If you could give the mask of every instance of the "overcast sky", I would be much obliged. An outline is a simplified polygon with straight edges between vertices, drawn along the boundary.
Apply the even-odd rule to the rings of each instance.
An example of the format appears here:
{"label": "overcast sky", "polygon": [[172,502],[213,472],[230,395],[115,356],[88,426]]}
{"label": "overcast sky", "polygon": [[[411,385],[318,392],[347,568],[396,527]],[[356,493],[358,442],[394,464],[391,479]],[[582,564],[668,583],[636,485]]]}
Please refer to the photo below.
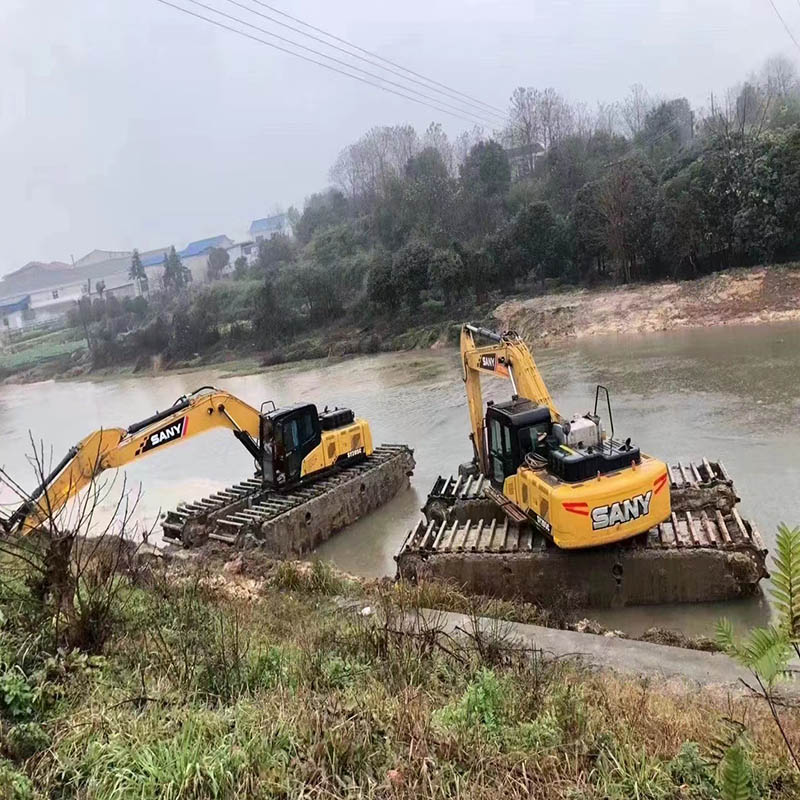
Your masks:
{"label": "overcast sky", "polygon": [[[147,249],[223,233],[237,238],[252,219],[293,203],[301,208],[304,197],[326,185],[328,171],[339,150],[374,125],[409,122],[421,131],[435,119],[453,136],[469,124],[322,69],[187,16],[151,0],[1,0],[0,13],[0,275],[33,260],[68,260],[92,249]],[[395,3],[360,0],[269,0],[270,4],[438,80],[504,108],[514,86],[553,87],[573,101],[613,100],[622,97],[633,82],[641,82],[654,94],[688,97],[693,104],[740,80],[772,54],[799,55],[767,0],[405,0]],[[794,0],[774,1],[800,40],[800,5]],[[203,0],[235,15],[245,14],[224,0]]]}

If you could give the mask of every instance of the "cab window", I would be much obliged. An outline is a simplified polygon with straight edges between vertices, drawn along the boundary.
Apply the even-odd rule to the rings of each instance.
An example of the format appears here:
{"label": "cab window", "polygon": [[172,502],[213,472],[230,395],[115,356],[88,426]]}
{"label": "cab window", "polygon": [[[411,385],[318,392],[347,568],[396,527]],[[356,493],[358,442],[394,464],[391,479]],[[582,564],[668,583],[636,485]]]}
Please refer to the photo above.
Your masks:
{"label": "cab window", "polygon": [[543,434],[548,435],[550,431],[550,426],[548,422],[542,422],[536,424],[523,427],[519,429],[518,434],[520,449],[520,453],[522,460],[527,455],[533,452],[545,453],[547,448],[545,441],[539,442],[539,437]]}

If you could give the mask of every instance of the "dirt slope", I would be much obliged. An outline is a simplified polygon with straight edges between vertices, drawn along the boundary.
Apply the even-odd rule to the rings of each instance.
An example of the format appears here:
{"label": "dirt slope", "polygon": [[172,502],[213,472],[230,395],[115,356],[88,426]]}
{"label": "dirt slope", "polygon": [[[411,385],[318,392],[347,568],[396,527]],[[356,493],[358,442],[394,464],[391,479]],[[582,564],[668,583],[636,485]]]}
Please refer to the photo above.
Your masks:
{"label": "dirt slope", "polygon": [[517,299],[504,302],[494,312],[499,328],[515,330],[528,340],[544,339],[551,340],[611,333],[652,332],[680,327],[703,327],[725,324],[750,324],[773,321],[800,320],[800,265],[731,270],[691,281],[639,285],[600,290],[580,290],[521,300]]}

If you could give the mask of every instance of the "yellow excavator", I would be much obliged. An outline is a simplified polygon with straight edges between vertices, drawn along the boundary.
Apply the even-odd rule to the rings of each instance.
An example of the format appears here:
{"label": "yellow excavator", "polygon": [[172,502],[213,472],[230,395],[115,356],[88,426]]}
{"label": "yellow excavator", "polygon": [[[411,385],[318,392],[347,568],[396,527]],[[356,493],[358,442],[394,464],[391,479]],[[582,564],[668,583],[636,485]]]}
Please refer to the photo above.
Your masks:
{"label": "yellow excavator", "polygon": [[357,463],[373,455],[373,445],[370,427],[366,421],[356,418],[350,409],[336,409],[319,413],[315,405],[308,403],[278,409],[270,400],[258,410],[228,392],[207,385],[179,398],[170,408],[123,428],[101,429],[90,434],[73,447],[55,468],[7,520],[0,519],[0,523],[7,533],[24,533],[49,523],[63,506],[104,470],[123,467],[139,459],[216,428],[228,428],[256,461],[261,487],[282,491],[316,480],[335,468]]}
{"label": "yellow excavator", "polygon": [[[468,323],[461,328],[461,356],[469,410],[474,458],[472,467],[490,482],[486,492],[514,522],[529,522],[561,549],[587,548],[618,542],[637,536],[671,517],[670,488],[666,463],[644,454],[628,438],[622,441],[615,437],[608,389],[597,386],[594,411],[568,419],[560,416],[526,344],[515,332],[500,334]],[[509,379],[513,392],[510,401],[488,403],[484,414],[481,384],[482,374]],[[607,435],[598,412],[598,402],[605,398],[611,435]],[[490,344],[476,345],[476,336],[488,340]]]}

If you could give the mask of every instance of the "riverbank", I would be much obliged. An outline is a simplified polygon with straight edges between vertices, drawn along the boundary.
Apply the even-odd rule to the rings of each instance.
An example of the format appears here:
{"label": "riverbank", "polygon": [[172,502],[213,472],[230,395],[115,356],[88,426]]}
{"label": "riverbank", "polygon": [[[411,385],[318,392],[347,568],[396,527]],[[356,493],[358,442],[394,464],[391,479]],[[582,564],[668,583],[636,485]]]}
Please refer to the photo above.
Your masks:
{"label": "riverbank", "polygon": [[501,303],[493,313],[499,328],[517,330],[526,340],[551,342],[610,334],[650,333],[669,330],[727,325],[750,325],[771,322],[800,320],[800,265],[788,265],[729,270],[690,281],[624,286],[598,290],[585,289],[526,299],[513,299]]}
{"label": "riverbank", "polygon": [[[739,691],[731,693],[696,682],[654,680],[591,667],[575,656],[600,644],[599,637],[583,635],[577,653],[553,653],[534,642],[510,638],[502,627],[466,616],[441,618],[420,612],[421,597],[383,584],[368,588],[337,575],[320,562],[308,568],[285,562],[256,579],[229,573],[225,580],[202,564],[164,571],[156,565],[115,580],[105,641],[83,650],[57,650],[28,583],[4,581],[4,613],[0,708],[4,720],[0,796],[24,800],[35,796],[219,798],[249,797],[404,798],[476,797],[493,798],[709,798],[722,796],[724,778],[717,762],[731,742],[739,742],[748,797],[796,798],[800,784],[766,704]],[[796,715],[785,713],[785,730],[792,741],[800,735]]]}
{"label": "riverbank", "polygon": [[88,351],[74,342],[63,350],[32,341],[29,351],[0,355],[0,382],[27,383],[51,379],[99,379],[127,374],[153,375],[219,366],[234,375],[252,374],[265,367],[306,360],[343,358],[382,352],[434,349],[457,345],[461,322],[470,319],[500,330],[514,329],[530,342],[543,346],[569,340],[613,334],[652,333],[661,331],[729,325],[753,325],[772,322],[800,320],[800,264],[787,265],[728,270],[690,281],[641,284],[609,288],[556,291],[533,297],[517,297],[484,305],[456,309],[446,319],[424,314],[416,325],[401,317],[366,326],[338,323],[292,339],[268,350],[258,350],[246,339],[234,346],[221,342],[210,350],[187,359],[167,362],[161,357],[140,358],[137,362],[93,370]]}

